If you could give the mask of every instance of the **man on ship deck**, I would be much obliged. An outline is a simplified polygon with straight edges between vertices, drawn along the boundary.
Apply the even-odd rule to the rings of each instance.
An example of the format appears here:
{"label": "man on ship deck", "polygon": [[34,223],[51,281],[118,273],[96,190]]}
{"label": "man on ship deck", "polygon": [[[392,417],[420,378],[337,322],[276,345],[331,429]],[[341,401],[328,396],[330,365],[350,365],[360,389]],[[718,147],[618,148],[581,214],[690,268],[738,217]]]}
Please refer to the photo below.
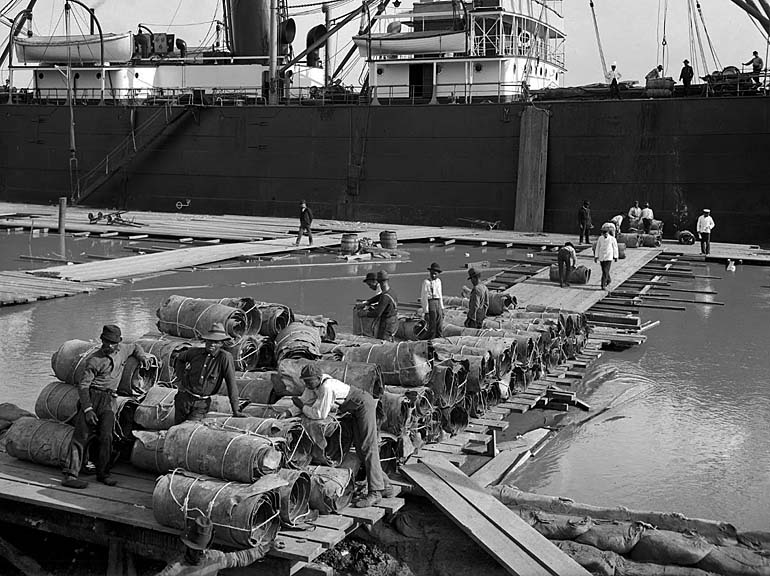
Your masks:
{"label": "man on ship deck", "polygon": [[750,77],[752,81],[757,88],[761,85],[760,76],[764,66],[762,58],[759,56],[757,51],[753,51],[753,57],[747,62],[742,65],[752,65],[752,71]]}
{"label": "man on ship deck", "polygon": [[687,90],[690,86],[694,76],[694,72],[693,68],[689,65],[689,60],[685,59],[683,61],[683,66],[681,70],[679,79],[681,80],[685,89],[685,95]]}
{"label": "man on ship deck", "polygon": [[657,79],[662,78],[663,66],[659,64],[649,72],[647,74],[645,77],[646,80]]}
{"label": "man on ship deck", "polygon": [[120,326],[110,324],[104,326],[100,337],[102,345],[86,362],[84,373],[77,385],[79,400],[79,407],[74,422],[75,428],[70,445],[68,458],[63,471],[64,477],[61,485],[72,488],[83,489],[87,487],[88,481],[77,478],[86,457],[86,450],[92,441],[96,441],[96,472],[98,481],[112,487],[118,483],[110,476],[110,467],[112,459],[112,440],[114,431],[117,391],[126,361],[132,356],[138,359],[142,368],[149,368],[151,355],[145,353],[138,344],[123,344]]}
{"label": "man on ship deck", "polygon": [[301,376],[306,388],[301,398],[296,396],[292,397],[292,402],[306,417],[317,420],[326,418],[333,412],[350,414],[354,418],[353,437],[356,454],[365,467],[368,487],[368,494],[353,504],[360,508],[373,506],[380,502],[383,497],[388,498],[394,496],[395,492],[382,469],[379,453],[379,438],[376,417],[377,401],[367,392],[349,385],[322,372],[320,368],[313,363],[302,367]]}
{"label": "man on ship deck", "polygon": [[199,420],[205,417],[211,405],[211,396],[215,394],[225,381],[234,417],[243,416],[238,407],[238,392],[235,380],[235,368],[232,353],[222,349],[224,341],[231,339],[222,323],[214,322],[209,331],[199,336],[204,342],[204,347],[191,347],[178,354],[175,363],[175,372],[180,376],[177,385],[178,391],[174,398],[175,416],[175,424],[179,424],[187,420]]}
{"label": "man on ship deck", "polygon": [[611,98],[621,99],[619,88],[619,82],[622,76],[617,70],[617,65],[615,61],[611,65],[611,69],[606,74],[606,78],[609,83],[609,93]]}

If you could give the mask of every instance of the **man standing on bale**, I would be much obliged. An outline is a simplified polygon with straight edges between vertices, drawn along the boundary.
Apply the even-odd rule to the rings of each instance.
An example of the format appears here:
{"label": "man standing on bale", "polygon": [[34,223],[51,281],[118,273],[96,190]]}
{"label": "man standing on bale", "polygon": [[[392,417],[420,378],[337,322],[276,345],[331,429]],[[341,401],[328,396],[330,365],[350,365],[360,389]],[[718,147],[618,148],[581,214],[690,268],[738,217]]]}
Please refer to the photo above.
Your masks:
{"label": "man standing on bale", "polygon": [[174,400],[175,414],[175,424],[179,424],[187,420],[199,420],[204,418],[209,410],[212,397],[225,381],[233,415],[237,417],[244,415],[238,410],[238,393],[235,381],[235,372],[234,361],[231,353],[222,349],[224,341],[229,340],[230,336],[226,332],[222,323],[217,322],[212,325],[210,330],[199,337],[204,341],[204,347],[192,347],[180,353],[175,360],[175,372],[180,375],[177,385],[178,390]]}
{"label": "man standing on bale", "polygon": [[613,261],[617,262],[619,254],[617,242],[615,238],[609,234],[608,228],[602,228],[602,233],[594,247],[594,261],[600,263],[602,272],[601,285],[602,290],[607,289],[611,282],[610,270]]}
{"label": "man standing on bale", "polygon": [[558,270],[560,287],[570,287],[569,278],[572,271],[576,266],[576,252],[572,243],[568,241],[559,249],[557,256]]}
{"label": "man standing on bale", "polygon": [[313,219],[313,213],[308,207],[305,200],[302,200],[299,221],[299,228],[297,238],[295,245],[299,245],[303,235],[306,231],[309,241],[309,245],[313,245],[313,241],[311,227]]}
{"label": "man standing on bale", "polygon": [[368,486],[368,494],[354,503],[359,508],[374,506],[384,497],[388,498],[394,496],[394,491],[382,468],[379,453],[379,441],[376,417],[377,401],[366,391],[353,387],[322,372],[320,368],[314,364],[308,364],[302,368],[301,377],[313,400],[308,404],[297,396],[292,397],[293,404],[301,410],[304,416],[317,420],[323,419],[336,410],[338,414],[349,413],[354,418],[353,439],[357,456],[364,463]]}
{"label": "man standing on bale", "polygon": [[465,327],[474,328],[482,328],[490,302],[488,289],[485,284],[480,282],[480,275],[474,268],[470,268],[468,272],[468,277],[471,281],[473,285],[469,298],[469,307]]}
{"label": "man standing on bale", "polygon": [[378,319],[378,329],[376,337],[382,340],[393,341],[398,325],[398,303],[396,294],[392,291],[389,285],[389,276],[386,270],[380,270],[375,277],[381,290],[380,294],[377,296],[376,307],[371,306],[361,310],[360,314],[364,316]]}
{"label": "man standing on bale", "polygon": [[102,346],[87,360],[82,378],[77,384],[79,399],[79,408],[74,420],[75,428],[70,447],[68,460],[63,470],[64,478],[61,485],[72,488],[85,489],[89,482],[77,478],[86,457],[85,450],[94,439],[97,445],[96,472],[98,481],[112,487],[117,483],[110,475],[110,468],[112,457],[112,441],[114,429],[117,392],[124,366],[129,357],[133,356],[137,358],[144,369],[149,368],[151,355],[146,354],[138,344],[122,344],[121,329],[115,325],[104,325],[101,335]]}
{"label": "man standing on bale", "polygon": [[444,309],[442,285],[439,275],[442,271],[438,263],[433,262],[428,269],[429,276],[423,281],[421,291],[421,303],[423,315],[427,325],[428,337],[430,339],[443,337],[443,321]]}

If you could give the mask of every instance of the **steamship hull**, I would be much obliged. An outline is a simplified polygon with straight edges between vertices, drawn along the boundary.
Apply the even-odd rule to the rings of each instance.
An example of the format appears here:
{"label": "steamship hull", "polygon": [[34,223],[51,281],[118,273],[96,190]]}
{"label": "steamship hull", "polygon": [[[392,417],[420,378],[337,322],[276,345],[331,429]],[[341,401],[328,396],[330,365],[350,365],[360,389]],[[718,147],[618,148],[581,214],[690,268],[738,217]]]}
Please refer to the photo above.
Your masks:
{"label": "steamship hull", "polygon": [[[319,217],[455,226],[459,217],[501,222],[502,227],[513,228],[516,205],[521,116],[526,103],[477,105],[197,106],[169,132],[154,140],[85,202],[92,206],[176,212],[178,202],[189,212],[293,216],[301,199],[306,199]],[[691,231],[700,208],[710,207],[717,223],[715,234],[723,241],[762,242],[769,239],[770,202],[765,198],[770,166],[764,155],[770,126],[770,100],[758,97],[700,99],[559,101],[537,104],[549,112],[544,231],[576,231],[576,212],[582,200],[591,200],[596,221],[626,212],[634,200],[648,201],[670,230],[681,201],[689,207]],[[70,123],[68,107],[20,103],[0,105],[0,198],[4,200],[47,204],[70,194],[68,137]],[[94,167],[144,119],[157,112],[159,106],[88,105],[74,107],[80,173]]]}

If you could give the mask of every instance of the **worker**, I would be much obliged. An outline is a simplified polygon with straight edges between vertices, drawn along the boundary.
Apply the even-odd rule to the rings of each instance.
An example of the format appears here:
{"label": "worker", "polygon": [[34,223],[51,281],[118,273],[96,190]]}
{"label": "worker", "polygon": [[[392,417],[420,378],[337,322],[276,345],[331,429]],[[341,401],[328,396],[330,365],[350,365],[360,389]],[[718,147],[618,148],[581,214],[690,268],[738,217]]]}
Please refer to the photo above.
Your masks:
{"label": "worker", "polygon": [[119,326],[111,324],[104,326],[100,335],[101,347],[86,360],[84,372],[77,385],[79,401],[78,410],[73,421],[74,431],[70,445],[68,457],[63,470],[64,477],[61,485],[71,488],[82,489],[87,488],[88,482],[77,477],[86,458],[85,450],[95,439],[96,445],[96,472],[98,481],[108,486],[113,486],[118,483],[110,475],[110,468],[112,460],[112,442],[114,430],[117,392],[125,364],[130,357],[136,358],[144,369],[149,369],[152,356],[144,352],[140,345],[122,343],[122,333]]}
{"label": "worker", "polygon": [[663,66],[659,64],[649,72],[645,75],[646,80],[658,79],[663,77]]}
{"label": "worker", "polygon": [[383,340],[389,341],[393,341],[398,325],[398,303],[396,294],[391,289],[389,283],[389,276],[386,270],[380,270],[376,276],[381,292],[377,298],[376,306],[370,305],[358,311],[361,316],[369,317],[378,319],[378,327],[376,337]]}
{"label": "worker", "polygon": [[611,284],[611,274],[610,274],[612,262],[617,262],[618,256],[618,247],[616,239],[609,234],[609,228],[603,228],[602,233],[594,247],[594,261],[600,263],[602,273],[601,282],[601,289],[604,290]]}
{"label": "worker", "polygon": [[214,322],[208,332],[202,334],[200,338],[204,343],[204,347],[192,347],[179,353],[175,361],[175,370],[179,377],[177,384],[178,391],[174,398],[175,424],[179,424],[187,420],[199,420],[204,418],[208,412],[211,404],[211,398],[219,389],[224,380],[234,417],[243,416],[238,407],[238,391],[235,381],[235,368],[232,354],[223,348],[224,341],[231,339],[221,322]]}
{"label": "worker", "polygon": [[469,307],[465,323],[465,327],[474,328],[482,328],[490,303],[489,292],[485,284],[480,282],[480,275],[474,268],[470,268],[468,272],[468,278],[471,282],[473,286],[469,298]]}
{"label": "worker", "polygon": [[702,215],[699,216],[696,226],[696,231],[701,244],[701,254],[708,255],[710,254],[710,240],[711,232],[715,227],[715,223],[710,214],[710,209],[704,207]]}
{"label": "worker", "polygon": [[586,200],[582,204],[578,212],[578,221],[580,234],[579,243],[583,244],[583,240],[585,237],[585,243],[590,244],[589,233],[590,229],[593,228],[591,217],[590,202]]}
{"label": "worker", "polygon": [[617,63],[613,62],[611,65],[611,69],[606,74],[606,78],[609,83],[609,92],[611,98],[616,98],[620,100],[619,82],[622,76],[617,70]]}
{"label": "worker", "polygon": [[313,245],[313,241],[311,227],[313,219],[313,213],[307,205],[306,201],[302,200],[300,207],[301,207],[299,218],[299,228],[297,238],[295,245],[299,245],[303,235],[306,231],[309,241],[309,245]]}
{"label": "worker", "polygon": [[757,88],[761,85],[760,76],[763,69],[763,60],[759,56],[757,51],[753,51],[753,57],[747,62],[742,65],[752,65],[752,71],[750,77],[756,88]]}
{"label": "worker", "polygon": [[377,303],[382,292],[380,285],[377,280],[377,275],[373,272],[368,272],[363,281],[375,294],[366,300],[360,301],[356,306],[357,309],[361,309],[370,306],[376,306]]}
{"label": "worker", "polygon": [[193,517],[187,518],[185,529],[180,538],[185,547],[184,553],[170,561],[156,576],[215,576],[221,569],[246,567],[263,558],[270,550],[272,543],[264,541],[258,543],[256,547],[226,553],[218,550],[211,550],[210,546],[213,539],[213,525],[210,519],[198,513]]}
{"label": "worker", "polygon": [[679,79],[681,80],[684,87],[686,93],[690,86],[694,76],[694,72],[687,59],[683,59],[683,66],[681,70]]}
{"label": "worker", "polygon": [[629,210],[628,214],[629,224],[629,229],[638,229],[640,225],[641,221],[641,216],[642,210],[639,205],[639,201],[635,199],[633,206]]}
{"label": "worker", "polygon": [[572,243],[568,241],[557,251],[557,257],[558,271],[560,287],[569,287],[570,285],[569,280],[571,272],[576,266],[576,252]]}
{"label": "worker", "polygon": [[337,414],[348,413],[354,418],[353,440],[357,456],[365,466],[368,488],[368,493],[354,503],[356,507],[369,507],[378,504],[384,496],[388,498],[394,496],[394,491],[382,468],[379,453],[379,441],[376,417],[377,401],[366,391],[353,387],[322,372],[316,364],[307,364],[302,369],[300,374],[307,391],[301,397],[292,397],[293,404],[308,418],[316,420],[327,418],[336,408]]}
{"label": "worker", "polygon": [[623,219],[623,214],[619,214],[610,219],[610,221],[615,227],[615,232],[612,234],[615,236],[621,232],[621,227]]}
{"label": "worker", "polygon": [[420,300],[429,338],[430,339],[443,337],[443,321],[444,309],[442,285],[439,275],[443,272],[437,262],[433,262],[427,269],[428,273],[428,277],[422,283]]}
{"label": "worker", "polygon": [[644,207],[641,212],[641,218],[643,229],[645,234],[650,234],[651,230],[652,222],[654,218],[654,214],[650,206],[649,202],[645,202]]}

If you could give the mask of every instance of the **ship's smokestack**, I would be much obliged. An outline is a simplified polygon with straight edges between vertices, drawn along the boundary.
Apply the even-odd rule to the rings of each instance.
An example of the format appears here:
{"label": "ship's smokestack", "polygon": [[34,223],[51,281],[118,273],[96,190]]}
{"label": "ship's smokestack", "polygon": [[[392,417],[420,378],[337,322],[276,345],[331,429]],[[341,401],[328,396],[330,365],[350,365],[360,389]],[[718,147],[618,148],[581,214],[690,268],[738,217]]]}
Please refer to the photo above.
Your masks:
{"label": "ship's smokestack", "polygon": [[181,58],[185,58],[187,53],[187,46],[186,42],[182,39],[181,38],[177,38],[175,42],[176,48],[179,50]]}
{"label": "ship's smokestack", "polygon": [[229,25],[232,44],[231,48],[234,56],[256,56],[263,57],[269,55],[270,0],[227,0],[228,5]]}
{"label": "ship's smokestack", "polygon": [[[306,47],[308,48],[312,45],[328,31],[325,25],[321,24],[311,28],[306,37]],[[307,67],[321,67],[321,61],[319,56],[318,49],[317,49],[307,53]]]}

